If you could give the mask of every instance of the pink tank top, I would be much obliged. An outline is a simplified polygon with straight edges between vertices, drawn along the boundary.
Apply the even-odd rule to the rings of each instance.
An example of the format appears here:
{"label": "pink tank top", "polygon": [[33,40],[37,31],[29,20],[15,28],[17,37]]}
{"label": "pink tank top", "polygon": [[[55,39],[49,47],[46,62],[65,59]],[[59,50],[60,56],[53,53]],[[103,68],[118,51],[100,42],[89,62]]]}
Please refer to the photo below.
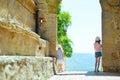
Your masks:
{"label": "pink tank top", "polygon": [[94,48],[95,52],[101,52],[102,48],[102,45],[96,42],[94,44]]}

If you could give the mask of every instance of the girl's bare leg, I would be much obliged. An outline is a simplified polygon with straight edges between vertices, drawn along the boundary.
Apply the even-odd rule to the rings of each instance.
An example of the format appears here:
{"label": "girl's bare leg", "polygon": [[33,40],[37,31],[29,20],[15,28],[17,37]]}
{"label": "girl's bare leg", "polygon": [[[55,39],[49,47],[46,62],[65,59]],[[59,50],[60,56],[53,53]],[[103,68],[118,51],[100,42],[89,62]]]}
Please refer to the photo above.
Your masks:
{"label": "girl's bare leg", "polygon": [[97,68],[98,73],[99,71],[100,61],[100,57],[98,57],[97,64],[98,62]]}
{"label": "girl's bare leg", "polygon": [[99,67],[100,63],[100,57],[97,57],[96,62],[96,71],[100,72],[99,71]]}
{"label": "girl's bare leg", "polygon": [[60,66],[60,71],[63,72],[62,65],[61,63]]}
{"label": "girl's bare leg", "polygon": [[94,70],[96,73],[97,63],[97,59],[96,57],[95,66],[95,70]]}

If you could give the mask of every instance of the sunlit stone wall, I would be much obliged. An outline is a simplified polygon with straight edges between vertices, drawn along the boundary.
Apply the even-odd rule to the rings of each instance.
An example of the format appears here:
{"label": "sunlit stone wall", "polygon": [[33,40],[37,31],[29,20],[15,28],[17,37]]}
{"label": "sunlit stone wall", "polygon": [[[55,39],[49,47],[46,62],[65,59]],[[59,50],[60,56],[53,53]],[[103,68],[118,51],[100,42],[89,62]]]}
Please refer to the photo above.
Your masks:
{"label": "sunlit stone wall", "polygon": [[[38,1],[39,7],[34,3],[35,0],[0,0],[0,80],[46,80],[53,75],[53,62],[51,58],[52,57],[43,57],[46,56],[54,56],[56,55],[56,51],[57,25],[57,7],[58,7],[61,0],[37,0]],[[39,24],[38,26],[39,30],[39,34],[36,34],[35,32],[36,18],[36,12],[37,8],[39,10],[39,14],[38,18]]]}
{"label": "sunlit stone wall", "polygon": [[3,56],[1,57],[0,55],[0,80],[49,80],[50,77],[54,75],[53,68],[53,63],[52,59],[53,60],[52,58],[44,57],[36,57],[20,56]]}
{"label": "sunlit stone wall", "polygon": [[[0,0],[0,55],[19,55],[38,56],[42,56],[49,55],[49,43],[48,41],[41,38],[40,39],[40,35],[37,35],[35,32],[35,21],[36,6],[33,0],[23,0],[25,1],[19,0]],[[14,8],[13,6],[14,4]]]}
{"label": "sunlit stone wall", "polygon": [[[39,30],[39,34],[41,37],[42,38],[49,41],[49,56],[56,56],[56,51],[57,37],[57,10],[59,5],[61,1],[62,0],[38,0],[39,6],[39,21],[40,19],[39,23],[39,27],[40,25]],[[42,19],[42,23],[41,21]]]}
{"label": "sunlit stone wall", "polygon": [[26,30],[21,28],[14,25],[14,26],[9,24],[3,23],[0,22],[0,55],[14,55],[23,56],[21,55],[26,56],[44,56],[49,54],[49,42],[40,38],[41,37],[33,32],[29,31]]}
{"label": "sunlit stone wall", "polygon": [[29,30],[35,31],[35,15],[36,7],[33,1],[34,0],[0,0],[0,20],[3,20],[1,21],[12,23],[18,25],[23,28]]}
{"label": "sunlit stone wall", "polygon": [[120,72],[120,0],[100,0],[101,5],[102,9],[102,30],[103,42],[102,40],[103,44],[103,57],[102,61],[103,71]]}
{"label": "sunlit stone wall", "polygon": [[[35,32],[36,18],[35,19],[36,15],[36,10],[38,10],[38,25],[39,23],[38,28],[39,34],[42,39],[49,41],[49,54],[47,55],[52,56],[56,56],[56,52],[57,36],[57,10],[61,0],[56,0],[58,1],[54,0],[0,0],[0,21],[13,24],[14,25],[16,25],[26,30]],[[38,2],[37,5],[33,2],[35,1]],[[14,8],[13,6],[14,4]]]}

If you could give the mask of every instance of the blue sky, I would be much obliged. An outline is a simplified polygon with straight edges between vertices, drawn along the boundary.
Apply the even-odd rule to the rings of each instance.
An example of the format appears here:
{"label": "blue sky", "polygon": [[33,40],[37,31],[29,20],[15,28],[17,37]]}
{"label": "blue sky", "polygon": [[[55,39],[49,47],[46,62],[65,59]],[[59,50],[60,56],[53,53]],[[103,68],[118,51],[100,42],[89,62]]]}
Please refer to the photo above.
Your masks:
{"label": "blue sky", "polygon": [[72,24],[68,29],[67,33],[69,38],[72,40],[74,45],[73,46],[73,52],[76,53],[74,52],[81,53],[94,53],[94,51],[93,44],[96,36],[100,36],[101,38],[101,12],[101,8],[99,2],[99,0],[62,0],[62,11],[65,11],[70,13],[71,17]]}

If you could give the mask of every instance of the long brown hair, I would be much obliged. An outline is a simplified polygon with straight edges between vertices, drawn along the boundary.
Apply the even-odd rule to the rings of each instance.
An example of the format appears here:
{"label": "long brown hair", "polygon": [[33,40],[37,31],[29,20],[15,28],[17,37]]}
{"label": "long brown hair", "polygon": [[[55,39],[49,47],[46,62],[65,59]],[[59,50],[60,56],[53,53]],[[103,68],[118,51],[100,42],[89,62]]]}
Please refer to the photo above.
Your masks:
{"label": "long brown hair", "polygon": [[97,41],[94,42],[98,42],[100,45],[100,42],[101,40]]}

